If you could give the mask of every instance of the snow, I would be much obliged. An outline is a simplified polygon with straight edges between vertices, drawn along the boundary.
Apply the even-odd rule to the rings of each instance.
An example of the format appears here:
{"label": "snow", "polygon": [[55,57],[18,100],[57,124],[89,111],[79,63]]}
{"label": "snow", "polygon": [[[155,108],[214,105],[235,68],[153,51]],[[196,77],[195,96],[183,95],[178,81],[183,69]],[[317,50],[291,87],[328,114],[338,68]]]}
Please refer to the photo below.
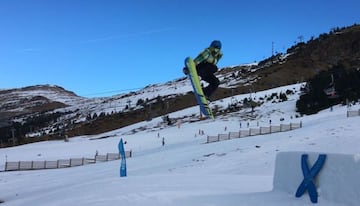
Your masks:
{"label": "snow", "polygon": [[[324,165],[317,178],[317,184],[319,185],[318,192],[323,198],[344,204],[345,205],[357,205],[360,201],[359,192],[356,188],[360,188],[360,182],[358,179],[358,175],[360,168],[360,164],[354,160],[354,155],[349,154],[327,153]],[[298,185],[304,179],[304,175],[302,173],[301,164],[291,164],[294,162],[298,162],[303,152],[283,152],[278,154],[276,161],[276,167],[274,179],[274,190],[282,190],[290,193],[295,194],[297,189],[294,185]],[[312,153],[308,153],[308,166],[310,170],[320,154],[311,152]]]}
{"label": "snow", "polygon": [[[254,113],[250,113],[250,108],[229,115],[219,116],[214,120],[207,120],[191,123],[186,121],[179,127],[158,127],[161,117],[102,134],[71,138],[69,142],[59,141],[40,142],[16,147],[0,149],[0,171],[5,165],[5,161],[49,160],[83,157],[93,157],[97,150],[100,154],[117,152],[117,145],[121,137],[126,142],[124,150],[132,150],[133,157],[127,159],[127,177],[120,178],[119,174],[120,160],[62,169],[6,172],[0,172],[0,200],[5,201],[1,205],[19,206],[24,205],[44,205],[48,206],[63,205],[144,205],[148,206],[175,205],[199,206],[212,205],[253,205],[288,206],[313,205],[306,193],[300,198],[296,198],[295,194],[284,189],[274,189],[274,178],[276,174],[275,168],[279,168],[283,173],[291,175],[287,165],[276,166],[277,155],[282,152],[313,153],[328,153],[334,155],[350,155],[354,161],[345,165],[344,170],[351,170],[352,163],[356,164],[360,160],[359,117],[346,118],[346,110],[358,110],[360,105],[354,105],[350,108],[341,105],[322,111],[315,115],[296,118],[295,107],[298,91],[285,102],[274,103],[266,102],[256,109]],[[272,125],[302,122],[303,127],[292,131],[228,140],[205,145],[207,135],[239,131],[241,122],[244,129],[249,122],[250,127],[255,127],[269,125],[269,119]],[[319,201],[317,205],[335,206],[346,205],[355,205],[353,201],[326,198],[324,191],[337,191],[342,184],[326,184],[319,188]],[[276,92],[284,92],[289,89],[299,91],[300,84],[296,84],[252,94],[252,98],[258,99]],[[191,107],[168,115],[174,118],[195,114],[199,111],[198,107]],[[354,182],[341,189],[354,192],[359,198],[360,190],[357,186],[358,181],[355,177]],[[211,103],[225,106],[232,102],[231,97]],[[294,180],[293,185],[295,191],[299,184],[299,180]],[[234,97],[240,100],[251,95],[248,94]],[[111,136],[105,139],[89,140],[103,136]],[[203,130],[206,135],[200,135],[198,130]],[[165,147],[160,143],[165,137]],[[351,172],[350,180],[357,173]]]}
{"label": "snow", "polygon": [[[29,98],[38,96],[42,96],[52,100],[52,101],[56,101],[71,105],[79,101],[83,100],[83,98],[81,97],[69,95],[68,93],[64,92],[61,93],[56,90],[46,89],[39,87],[38,89],[21,91],[16,91],[12,92],[13,95],[17,95],[20,97],[25,97]],[[53,86],[52,87],[56,88],[57,87]],[[47,85],[49,86],[51,87],[51,85]]]}

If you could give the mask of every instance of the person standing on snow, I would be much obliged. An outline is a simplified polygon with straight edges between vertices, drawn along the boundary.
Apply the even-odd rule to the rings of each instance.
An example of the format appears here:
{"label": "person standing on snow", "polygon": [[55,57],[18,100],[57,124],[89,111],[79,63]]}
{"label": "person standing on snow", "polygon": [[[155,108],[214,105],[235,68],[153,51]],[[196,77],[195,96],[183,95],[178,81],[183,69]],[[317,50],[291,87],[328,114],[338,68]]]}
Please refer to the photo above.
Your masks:
{"label": "person standing on snow", "polygon": [[[213,94],[218,87],[220,83],[219,79],[216,77],[214,73],[218,71],[218,69],[217,65],[216,65],[223,55],[221,49],[221,43],[219,40],[216,40],[212,41],[209,47],[205,49],[194,59],[194,64],[195,62],[197,72],[201,79],[205,81],[209,84],[207,87],[203,88],[204,95],[205,95],[207,99]],[[184,66],[183,70],[184,74],[188,75],[189,71],[188,68]]]}

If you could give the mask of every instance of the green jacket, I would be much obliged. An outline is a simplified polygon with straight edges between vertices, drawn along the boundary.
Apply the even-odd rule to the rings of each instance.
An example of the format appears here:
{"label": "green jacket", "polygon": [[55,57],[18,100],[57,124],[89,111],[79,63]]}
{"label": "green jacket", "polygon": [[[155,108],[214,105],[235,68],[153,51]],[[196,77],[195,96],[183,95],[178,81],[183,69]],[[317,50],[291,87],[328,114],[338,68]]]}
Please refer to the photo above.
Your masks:
{"label": "green jacket", "polygon": [[217,63],[221,58],[223,54],[222,54],[221,50],[216,48],[210,47],[208,47],[197,56],[194,60],[195,64],[197,65],[201,63],[206,62],[217,65]]}

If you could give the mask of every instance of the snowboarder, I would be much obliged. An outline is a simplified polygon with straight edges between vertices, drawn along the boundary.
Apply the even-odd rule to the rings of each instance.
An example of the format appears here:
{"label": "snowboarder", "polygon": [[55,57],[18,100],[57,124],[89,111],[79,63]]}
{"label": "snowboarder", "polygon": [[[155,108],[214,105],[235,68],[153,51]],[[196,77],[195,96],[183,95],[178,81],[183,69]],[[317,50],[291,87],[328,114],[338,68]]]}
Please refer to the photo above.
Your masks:
{"label": "snowboarder", "polygon": [[[221,49],[221,43],[219,40],[215,40],[213,41],[212,41],[209,47],[205,49],[194,59],[194,64],[195,62],[197,72],[201,79],[205,81],[209,84],[207,87],[203,88],[204,95],[205,95],[207,99],[213,94],[218,87],[220,83],[219,79],[213,74],[218,71],[218,67],[216,65],[223,55]],[[189,72],[188,68],[184,67],[183,71],[186,76]]]}

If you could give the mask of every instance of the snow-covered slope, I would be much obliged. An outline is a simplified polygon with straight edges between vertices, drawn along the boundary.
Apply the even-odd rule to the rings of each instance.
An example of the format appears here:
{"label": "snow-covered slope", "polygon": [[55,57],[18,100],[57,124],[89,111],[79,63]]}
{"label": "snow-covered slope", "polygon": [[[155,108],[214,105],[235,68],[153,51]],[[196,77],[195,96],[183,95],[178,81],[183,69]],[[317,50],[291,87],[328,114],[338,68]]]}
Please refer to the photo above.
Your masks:
{"label": "snow-covered slope", "polygon": [[[360,117],[346,118],[346,110],[358,110],[360,105],[354,105],[350,108],[343,106],[337,106],[314,115],[296,118],[295,103],[299,94],[295,92],[286,102],[266,101],[252,113],[249,108],[214,119],[191,123],[183,123],[180,128],[176,126],[168,127],[157,127],[163,121],[159,117],[147,122],[142,122],[117,130],[94,136],[86,136],[71,138],[69,142],[58,141],[42,142],[4,149],[0,149],[0,168],[4,167],[4,161],[37,160],[54,160],[73,157],[93,157],[96,151],[100,153],[117,152],[117,145],[121,137],[126,141],[125,150],[133,150],[133,157],[127,159],[128,177],[119,178],[119,169],[120,161],[115,161],[65,169],[0,173],[0,199],[5,201],[4,205],[103,205],[197,205],[287,205],[313,205],[307,196],[297,199],[294,195],[279,191],[272,191],[276,153],[286,151],[310,151],[326,153],[359,154],[360,144],[358,135],[359,129]],[[205,144],[207,135],[215,135],[232,131],[238,131],[241,127],[255,127],[269,125],[270,121],[274,125],[292,122],[302,122],[303,127],[292,131],[223,141],[215,143]],[[252,94],[252,98],[261,99],[272,94],[292,90],[297,90],[300,85],[289,86]],[[189,115],[198,110],[197,106],[169,114],[172,117]],[[344,204],[323,199],[320,194],[318,205],[339,206]],[[213,104],[226,105],[234,100],[228,97]],[[100,136],[113,136],[105,139],[89,140]],[[247,94],[234,97],[238,99],[251,96]],[[165,147],[160,143],[165,138]],[[199,130],[204,131],[204,135],[199,134]]]}
{"label": "snow-covered slope", "polygon": [[[80,97],[73,93],[55,85],[39,85],[16,89],[0,90],[0,126],[8,126],[13,122],[26,123],[26,120],[34,117],[41,118],[40,115],[50,115],[57,112],[57,116],[52,118],[54,122],[50,122],[44,128],[44,124],[32,126],[38,129],[30,134],[23,134],[27,136],[35,136],[57,130],[59,125],[71,128],[70,122],[77,123],[85,122],[88,117],[98,116],[102,114],[108,115],[113,114],[137,110],[143,107],[138,105],[138,101],[142,101],[148,103],[155,103],[160,96],[162,101],[186,94],[192,90],[190,83],[185,77],[158,84],[149,85],[140,90],[108,97],[90,98]],[[231,75],[234,71],[228,71],[224,68],[218,76],[222,83],[220,87],[228,88],[237,83],[247,81],[247,80],[239,75],[235,76]],[[242,66],[243,71],[252,67],[246,65]]]}

